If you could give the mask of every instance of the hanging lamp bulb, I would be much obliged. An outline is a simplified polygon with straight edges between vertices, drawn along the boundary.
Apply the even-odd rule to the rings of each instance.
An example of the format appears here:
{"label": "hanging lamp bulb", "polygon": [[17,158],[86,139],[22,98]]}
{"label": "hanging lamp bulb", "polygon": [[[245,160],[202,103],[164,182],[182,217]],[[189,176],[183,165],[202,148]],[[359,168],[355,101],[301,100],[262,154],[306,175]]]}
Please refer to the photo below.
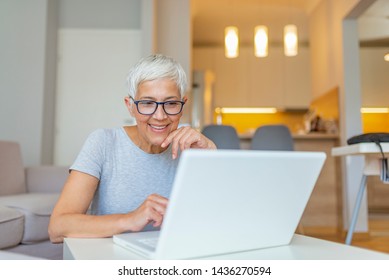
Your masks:
{"label": "hanging lamp bulb", "polygon": [[255,26],[254,37],[255,56],[258,57],[266,57],[268,54],[268,29],[267,27],[263,25]]}
{"label": "hanging lamp bulb", "polygon": [[239,53],[239,40],[238,31],[237,27],[233,26],[229,26],[225,28],[225,56],[228,58],[234,58],[238,57]]}
{"label": "hanging lamp bulb", "polygon": [[384,60],[388,62],[389,62],[389,52],[384,55]]}
{"label": "hanging lamp bulb", "polygon": [[284,28],[284,52],[285,56],[296,56],[298,53],[298,42],[297,29],[296,25],[286,25]]}

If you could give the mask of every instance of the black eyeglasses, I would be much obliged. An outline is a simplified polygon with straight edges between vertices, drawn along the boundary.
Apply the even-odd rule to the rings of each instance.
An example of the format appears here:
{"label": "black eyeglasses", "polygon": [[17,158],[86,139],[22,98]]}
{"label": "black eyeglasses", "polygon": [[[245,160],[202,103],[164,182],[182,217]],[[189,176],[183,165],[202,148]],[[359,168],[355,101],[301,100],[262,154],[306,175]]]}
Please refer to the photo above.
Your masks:
{"label": "black eyeglasses", "polygon": [[134,100],[134,98],[130,96],[137,108],[137,110],[140,114],[145,115],[151,115],[155,113],[159,105],[162,105],[162,107],[164,111],[167,115],[175,115],[180,114],[182,110],[185,103],[184,101],[178,101],[176,100],[172,101],[158,102],[150,100]]}

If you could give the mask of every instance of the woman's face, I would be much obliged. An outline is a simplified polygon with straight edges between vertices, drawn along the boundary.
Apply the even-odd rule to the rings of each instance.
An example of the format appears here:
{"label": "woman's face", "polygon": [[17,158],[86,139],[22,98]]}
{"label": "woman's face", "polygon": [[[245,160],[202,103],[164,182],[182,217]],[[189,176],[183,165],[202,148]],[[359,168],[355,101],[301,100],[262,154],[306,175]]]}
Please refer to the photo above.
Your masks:
{"label": "woman's face", "polygon": [[[163,109],[162,105],[158,105],[157,110],[151,115],[143,115],[139,113],[134,103],[128,98],[126,98],[126,103],[129,110],[136,120],[138,132],[138,139],[136,139],[136,143],[139,147],[147,152],[162,152],[161,144],[171,132],[177,129],[182,113],[182,112],[176,115],[167,115]],[[135,100],[147,100],[159,102],[172,101],[181,101],[181,97],[175,82],[169,79],[160,79],[156,80],[143,82],[139,85]]]}

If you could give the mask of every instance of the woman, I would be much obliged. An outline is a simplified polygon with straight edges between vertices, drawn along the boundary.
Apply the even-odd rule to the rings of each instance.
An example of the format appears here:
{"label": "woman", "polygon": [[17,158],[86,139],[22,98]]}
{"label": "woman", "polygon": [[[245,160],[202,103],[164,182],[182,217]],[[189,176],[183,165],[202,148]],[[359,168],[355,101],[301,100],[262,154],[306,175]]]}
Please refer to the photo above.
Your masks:
{"label": "woman", "polygon": [[[178,162],[179,152],[189,148],[216,149],[215,144],[203,135],[190,127],[178,127],[184,105],[187,99],[184,95],[186,87],[186,76],[181,66],[171,58],[161,55],[151,55],[138,62],[130,71],[128,76],[129,96],[125,98],[125,105],[136,121],[136,125],[110,129],[101,129],[94,132],[89,136],[76,160],[70,169],[70,174],[52,214],[49,227],[50,240],[54,243],[63,242],[63,237],[107,237],[127,231],[137,231],[146,230],[150,227],[159,227],[162,223]],[[89,206],[91,214],[87,214]]]}

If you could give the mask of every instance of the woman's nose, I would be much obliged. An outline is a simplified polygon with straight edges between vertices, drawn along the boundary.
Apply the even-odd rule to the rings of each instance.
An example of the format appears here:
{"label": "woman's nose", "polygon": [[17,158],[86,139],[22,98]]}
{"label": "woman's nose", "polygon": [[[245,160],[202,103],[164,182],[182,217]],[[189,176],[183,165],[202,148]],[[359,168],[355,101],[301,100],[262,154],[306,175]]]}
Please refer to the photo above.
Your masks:
{"label": "woman's nose", "polygon": [[167,117],[167,115],[164,110],[162,104],[159,104],[156,111],[154,112],[153,117],[157,119],[163,119]]}

